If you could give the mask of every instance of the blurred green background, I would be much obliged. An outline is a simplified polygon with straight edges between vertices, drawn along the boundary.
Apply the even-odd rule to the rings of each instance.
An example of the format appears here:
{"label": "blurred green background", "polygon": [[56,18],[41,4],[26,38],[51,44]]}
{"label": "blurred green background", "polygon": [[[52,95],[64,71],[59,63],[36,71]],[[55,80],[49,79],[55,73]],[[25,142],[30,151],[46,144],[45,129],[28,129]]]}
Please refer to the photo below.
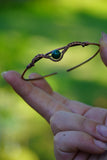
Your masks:
{"label": "blurred green background", "polygon": [[[22,73],[26,66],[36,54],[45,53],[58,47],[61,47],[73,41],[81,41],[98,42],[101,37],[101,32],[107,32],[107,0],[82,0],[84,1],[76,0],[56,0],[52,1],[48,0],[5,0],[1,0],[0,3],[0,72],[11,70],[15,70]],[[53,137],[48,124],[41,116],[29,107],[11,88],[1,77],[0,80],[0,160],[50,160],[54,160],[53,145]],[[29,73],[36,72],[42,74],[42,75],[56,71],[61,73],[57,75],[46,79],[55,91],[71,99],[79,101],[92,105],[106,108],[107,104],[107,70],[100,58],[99,54],[95,59],[74,71],[67,73],[63,71],[81,62],[96,52],[97,48],[91,46],[86,48],[78,47],[69,49],[61,62],[57,63],[48,61],[44,59],[36,64],[36,65]]]}

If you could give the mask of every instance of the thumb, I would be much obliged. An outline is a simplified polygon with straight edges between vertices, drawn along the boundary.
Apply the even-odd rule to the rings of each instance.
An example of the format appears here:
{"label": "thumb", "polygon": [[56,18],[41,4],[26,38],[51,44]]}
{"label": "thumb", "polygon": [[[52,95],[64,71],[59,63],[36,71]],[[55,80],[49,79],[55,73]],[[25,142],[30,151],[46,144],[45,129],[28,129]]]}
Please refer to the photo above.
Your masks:
{"label": "thumb", "polygon": [[103,62],[107,67],[107,34],[103,33],[102,34],[102,38],[100,40],[100,55]]}

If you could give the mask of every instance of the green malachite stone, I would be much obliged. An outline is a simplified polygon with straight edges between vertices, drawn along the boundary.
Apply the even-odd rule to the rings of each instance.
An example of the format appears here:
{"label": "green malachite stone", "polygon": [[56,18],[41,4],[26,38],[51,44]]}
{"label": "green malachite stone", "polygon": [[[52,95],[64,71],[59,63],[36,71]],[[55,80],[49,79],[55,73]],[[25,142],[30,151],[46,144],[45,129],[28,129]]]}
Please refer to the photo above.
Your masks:
{"label": "green malachite stone", "polygon": [[52,50],[52,57],[55,59],[59,59],[61,54],[62,53],[58,50],[54,50],[53,52]]}

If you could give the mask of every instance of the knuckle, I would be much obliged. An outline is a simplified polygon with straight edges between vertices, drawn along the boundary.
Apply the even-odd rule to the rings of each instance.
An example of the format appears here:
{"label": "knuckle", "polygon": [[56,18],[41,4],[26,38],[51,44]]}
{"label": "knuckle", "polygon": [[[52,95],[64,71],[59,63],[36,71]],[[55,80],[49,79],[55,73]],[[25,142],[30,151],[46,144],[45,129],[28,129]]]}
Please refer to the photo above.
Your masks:
{"label": "knuckle", "polygon": [[55,114],[51,117],[50,122],[51,128],[54,134],[54,135],[60,131],[61,131],[61,125],[62,127],[61,123],[62,125],[63,114],[64,116],[64,111],[59,111],[55,112]]}
{"label": "knuckle", "polygon": [[84,131],[90,134],[95,136],[96,134],[96,127],[97,123],[93,121],[86,118],[83,120],[83,131]]}
{"label": "knuckle", "polygon": [[66,133],[64,132],[61,132],[57,133],[54,137],[54,143],[56,144],[60,143],[64,140]]}

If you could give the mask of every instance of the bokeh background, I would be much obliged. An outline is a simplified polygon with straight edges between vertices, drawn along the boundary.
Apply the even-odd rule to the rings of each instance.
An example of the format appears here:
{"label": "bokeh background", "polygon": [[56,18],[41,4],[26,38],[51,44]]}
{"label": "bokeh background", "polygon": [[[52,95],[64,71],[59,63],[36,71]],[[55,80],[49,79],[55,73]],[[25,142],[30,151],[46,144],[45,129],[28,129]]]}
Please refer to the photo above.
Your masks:
{"label": "bokeh background", "polygon": [[[55,0],[54,1],[48,0],[1,0],[0,3],[0,72],[11,70],[16,70],[21,74],[26,66],[36,54],[45,53],[58,47],[61,47],[73,41],[81,41],[98,42],[101,37],[101,32],[107,32],[107,1],[105,0]],[[45,120],[22,100],[1,77],[0,80],[0,160],[55,160],[53,149],[53,138],[51,130],[49,126]],[[83,102],[94,106],[107,107],[107,70],[101,60],[99,55],[90,62],[72,72],[66,73],[65,70],[81,62],[95,53],[98,47],[84,47],[86,48],[78,47],[69,49],[61,62],[57,63],[44,59],[37,63],[34,68],[30,70],[26,76],[34,71],[43,75],[50,72],[59,71],[58,75],[47,78],[47,80],[55,91],[71,99]]]}

